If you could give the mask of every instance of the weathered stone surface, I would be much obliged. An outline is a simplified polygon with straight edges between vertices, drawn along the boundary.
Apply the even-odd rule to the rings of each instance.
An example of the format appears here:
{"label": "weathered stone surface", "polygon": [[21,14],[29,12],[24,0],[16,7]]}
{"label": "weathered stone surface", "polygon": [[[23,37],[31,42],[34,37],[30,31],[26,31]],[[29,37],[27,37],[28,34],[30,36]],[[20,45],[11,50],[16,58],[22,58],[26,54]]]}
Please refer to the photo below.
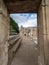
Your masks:
{"label": "weathered stone surface", "polygon": [[15,36],[11,41],[10,39],[9,43],[8,56],[8,65],[11,65],[11,63],[14,57],[16,52],[21,44],[21,38],[20,37],[15,35]]}
{"label": "weathered stone surface", "polygon": [[47,38],[46,49],[46,64],[49,65],[49,0],[46,0],[47,7],[46,5],[45,9],[46,7],[46,28]]}
{"label": "weathered stone surface", "polygon": [[38,24],[39,28],[38,37],[39,47],[40,51],[39,55],[40,53],[40,61],[39,62],[43,65],[49,65],[49,0],[44,0],[46,1],[42,0],[42,5],[40,7],[38,14],[39,14],[38,17],[38,22],[39,20]]}
{"label": "weathered stone surface", "polygon": [[44,28],[43,23],[44,25],[43,14],[44,16],[43,10],[44,12],[42,5],[40,5],[38,12],[38,37],[39,49],[39,59],[38,57],[39,61],[39,65],[45,65],[44,52],[44,37],[45,31],[44,33]]}
{"label": "weathered stone surface", "polygon": [[8,21],[9,18],[7,12],[7,10],[2,0],[0,2],[1,3],[0,6],[1,6],[0,9],[0,65],[7,65],[8,59],[8,42],[7,39],[8,41],[9,29],[9,19]]}

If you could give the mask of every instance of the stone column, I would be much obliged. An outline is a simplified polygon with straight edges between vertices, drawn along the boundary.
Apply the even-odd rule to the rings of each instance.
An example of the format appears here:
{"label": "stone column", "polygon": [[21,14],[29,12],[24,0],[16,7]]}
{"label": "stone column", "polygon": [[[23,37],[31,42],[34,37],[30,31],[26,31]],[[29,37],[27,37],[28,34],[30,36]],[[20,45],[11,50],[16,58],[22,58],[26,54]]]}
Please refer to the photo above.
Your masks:
{"label": "stone column", "polygon": [[47,36],[46,37],[48,38],[46,38],[45,51],[45,55],[46,61],[46,65],[49,65],[49,0],[45,0],[45,5],[46,3],[45,10],[45,14],[46,12],[45,16],[46,26],[46,32]]}
{"label": "stone column", "polygon": [[39,58],[38,56],[39,61],[39,65],[49,65],[49,0],[42,0],[42,4],[41,2],[39,9],[38,10],[38,37],[39,49]]}
{"label": "stone column", "polygon": [[9,31],[9,17],[6,6],[4,4],[2,0],[0,0],[0,65],[7,65],[8,59],[8,42],[7,39],[8,41]]}
{"label": "stone column", "polygon": [[44,60],[45,60],[44,57],[44,35],[43,22],[43,8],[41,3],[38,11],[38,43],[39,47],[38,45],[39,49],[38,47],[39,52],[38,61],[39,65],[45,65]]}

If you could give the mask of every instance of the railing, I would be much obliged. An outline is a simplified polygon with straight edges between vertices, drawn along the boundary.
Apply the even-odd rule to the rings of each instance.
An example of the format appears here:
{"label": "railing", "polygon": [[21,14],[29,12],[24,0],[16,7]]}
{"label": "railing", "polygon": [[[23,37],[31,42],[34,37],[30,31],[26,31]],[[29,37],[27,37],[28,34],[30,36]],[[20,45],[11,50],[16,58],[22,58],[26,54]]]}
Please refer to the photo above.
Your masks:
{"label": "railing", "polygon": [[10,65],[15,55],[18,50],[19,46],[20,48],[21,43],[21,39],[19,35],[12,35],[14,36],[10,36],[8,41],[9,43],[8,56],[8,65]]}

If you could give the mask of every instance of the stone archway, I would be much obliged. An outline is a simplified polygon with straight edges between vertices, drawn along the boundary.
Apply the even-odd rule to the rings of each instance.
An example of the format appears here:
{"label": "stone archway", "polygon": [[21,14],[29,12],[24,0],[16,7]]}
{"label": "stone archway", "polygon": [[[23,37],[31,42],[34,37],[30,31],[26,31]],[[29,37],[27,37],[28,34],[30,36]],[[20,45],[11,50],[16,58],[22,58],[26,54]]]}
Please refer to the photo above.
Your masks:
{"label": "stone archway", "polygon": [[[38,8],[38,12],[37,10],[38,14],[38,37],[39,47],[38,45],[39,49],[39,58],[38,56],[39,61],[39,65],[49,65],[49,0],[42,0],[42,1],[40,5],[41,6],[37,5],[40,6]],[[8,57],[8,42],[9,28],[9,17],[8,13],[7,8],[3,2],[4,1],[0,0],[0,65],[7,65]],[[29,10],[24,11],[26,10],[23,11],[26,12],[36,11],[35,7],[33,10],[27,9]],[[13,9],[8,9],[11,10]],[[20,10],[19,12],[21,12]],[[7,0],[5,0],[5,1],[6,1]],[[21,9],[21,8],[20,7],[20,9]],[[16,11],[15,10],[15,12],[16,12]]]}

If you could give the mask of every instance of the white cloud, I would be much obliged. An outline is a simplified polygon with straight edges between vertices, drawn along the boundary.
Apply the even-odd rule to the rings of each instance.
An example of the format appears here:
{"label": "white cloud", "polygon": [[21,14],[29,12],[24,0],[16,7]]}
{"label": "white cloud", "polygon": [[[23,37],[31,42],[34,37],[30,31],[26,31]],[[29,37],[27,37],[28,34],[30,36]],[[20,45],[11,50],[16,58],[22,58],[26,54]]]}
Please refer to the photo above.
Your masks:
{"label": "white cloud", "polygon": [[35,20],[30,19],[30,20],[24,22],[23,24],[23,22],[19,25],[21,26],[22,25],[24,27],[37,27],[37,22],[36,21],[38,20],[34,19]]}
{"label": "white cloud", "polygon": [[37,27],[37,14],[11,14],[10,16],[18,23],[19,27],[22,25],[24,27]]}

